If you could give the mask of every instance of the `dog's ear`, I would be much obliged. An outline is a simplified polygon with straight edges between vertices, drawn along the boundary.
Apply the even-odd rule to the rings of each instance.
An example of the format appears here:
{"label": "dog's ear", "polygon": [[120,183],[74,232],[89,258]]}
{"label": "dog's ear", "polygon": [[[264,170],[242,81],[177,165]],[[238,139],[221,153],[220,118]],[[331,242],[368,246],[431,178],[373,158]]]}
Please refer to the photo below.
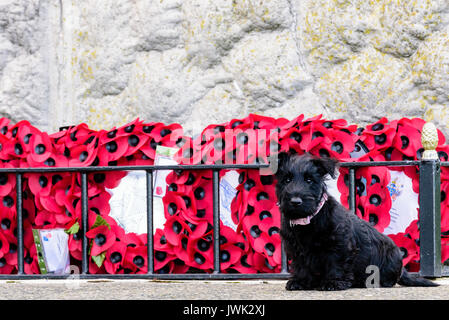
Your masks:
{"label": "dog's ear", "polygon": [[312,159],[312,161],[316,167],[317,167],[319,172],[323,177],[327,174],[329,174],[334,180],[336,177],[336,171],[338,166],[338,162],[339,161],[334,158],[326,157],[322,157],[324,158],[316,158]]}
{"label": "dog's ear", "polygon": [[277,175],[278,177],[285,167],[286,163],[288,162],[289,154],[286,152],[279,152],[277,156],[277,169],[275,173],[276,177]]}

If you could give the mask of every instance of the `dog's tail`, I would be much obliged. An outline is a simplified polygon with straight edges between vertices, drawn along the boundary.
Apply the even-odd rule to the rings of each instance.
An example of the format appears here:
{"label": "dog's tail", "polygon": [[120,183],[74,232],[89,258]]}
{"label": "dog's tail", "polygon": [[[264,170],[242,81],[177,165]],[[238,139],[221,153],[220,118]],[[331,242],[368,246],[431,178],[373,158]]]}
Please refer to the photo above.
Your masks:
{"label": "dog's tail", "polygon": [[406,269],[402,267],[402,270],[400,278],[398,282],[398,284],[405,286],[420,287],[433,287],[438,286],[440,285],[427,279],[419,276],[415,276],[408,273]]}

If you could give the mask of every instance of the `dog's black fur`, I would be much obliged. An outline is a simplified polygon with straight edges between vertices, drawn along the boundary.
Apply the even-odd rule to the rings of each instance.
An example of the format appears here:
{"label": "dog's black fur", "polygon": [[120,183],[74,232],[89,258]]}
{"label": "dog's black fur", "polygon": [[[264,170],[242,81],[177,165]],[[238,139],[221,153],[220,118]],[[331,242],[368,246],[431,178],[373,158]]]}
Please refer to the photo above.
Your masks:
{"label": "dog's black fur", "polygon": [[354,287],[366,287],[366,280],[371,274],[366,268],[371,265],[377,266],[379,270],[379,286],[384,287],[393,287],[396,283],[408,286],[436,286],[436,284],[422,277],[412,277],[402,266],[402,255],[400,250],[389,237],[380,233],[367,222],[359,218],[347,210],[330,195],[319,212],[311,219],[309,224],[291,226],[290,221],[313,215],[321,199],[323,193],[327,193],[325,181],[328,174],[334,178],[337,165],[337,161],[331,158],[318,158],[307,154],[300,156],[280,152],[278,169],[276,174],[277,182],[276,189],[280,210],[283,216],[281,228],[281,235],[286,245],[287,253],[292,260],[291,269],[292,276],[286,286],[286,290],[342,290]]}

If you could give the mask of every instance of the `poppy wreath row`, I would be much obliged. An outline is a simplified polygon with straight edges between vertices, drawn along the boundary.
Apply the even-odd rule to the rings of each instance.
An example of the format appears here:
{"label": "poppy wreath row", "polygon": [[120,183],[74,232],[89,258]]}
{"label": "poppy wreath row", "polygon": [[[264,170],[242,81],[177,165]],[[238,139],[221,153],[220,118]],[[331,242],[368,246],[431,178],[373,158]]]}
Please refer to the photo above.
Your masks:
{"label": "poppy wreath row", "polygon": [[[254,115],[241,119],[236,119],[224,124],[208,126],[196,139],[183,136],[182,128],[179,124],[145,123],[138,119],[119,128],[96,131],[83,124],[49,135],[36,129],[25,120],[11,125],[8,119],[0,119],[0,157],[3,167],[49,167],[153,164],[157,145],[181,148],[175,157],[178,162],[192,164],[267,162],[269,156],[280,151],[287,151],[300,154],[306,152],[321,156],[331,156],[343,161],[420,159],[422,152],[420,133],[424,121],[419,119],[404,119],[389,122],[384,118],[364,129],[347,125],[345,120],[327,120],[317,117],[306,119],[301,115],[292,121]],[[167,192],[163,199],[166,224],[155,233],[155,270],[160,273],[211,272],[213,267],[212,178],[210,171],[174,170],[167,178]],[[271,175],[260,175],[257,170],[239,170],[237,193],[231,204],[233,227],[220,223],[220,263],[222,272],[256,273],[280,271],[281,255],[279,231],[280,216],[274,191],[275,178]],[[81,261],[81,191],[79,174],[65,173],[23,175],[25,273],[39,273],[36,251],[31,232],[32,228],[64,228],[69,235],[69,248],[73,264]],[[145,273],[147,269],[146,234],[127,233],[110,217],[109,194],[106,190],[117,186],[127,172],[116,171],[105,174],[101,172],[89,175],[88,186],[89,208],[89,273]],[[381,231],[389,224],[390,195],[386,187],[389,181],[389,172],[386,168],[368,167],[357,171],[357,215],[368,221]],[[0,273],[14,273],[17,269],[17,257],[15,175],[0,174]],[[419,268],[419,232],[416,220],[404,232],[391,236],[404,253],[404,264],[411,268]],[[442,227],[443,261],[448,258],[448,200],[445,196],[449,179],[449,172],[442,167]],[[347,205],[347,173],[343,167],[338,182],[342,202]],[[447,160],[448,151],[443,135],[439,132],[440,140],[437,150],[442,160]],[[418,188],[416,168],[406,167],[404,171],[413,181],[414,191]],[[360,142],[367,146],[367,153],[360,152]]]}

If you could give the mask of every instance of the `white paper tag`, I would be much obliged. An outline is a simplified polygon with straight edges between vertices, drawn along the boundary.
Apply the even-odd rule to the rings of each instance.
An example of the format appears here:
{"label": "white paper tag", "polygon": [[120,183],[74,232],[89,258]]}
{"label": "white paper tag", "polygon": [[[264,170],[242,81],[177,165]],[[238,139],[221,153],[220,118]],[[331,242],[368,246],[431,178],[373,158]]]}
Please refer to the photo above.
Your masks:
{"label": "white paper tag", "polygon": [[[174,154],[180,149],[176,148],[171,148],[157,145],[156,152],[154,164],[157,165],[175,165],[179,164],[173,159]],[[166,178],[171,171],[172,170],[156,170],[154,173],[154,177],[153,192],[154,196],[162,198],[165,196],[167,187]]]}
{"label": "white paper tag", "polygon": [[57,229],[51,229],[39,230],[40,242],[45,263],[46,268],[48,273],[61,274],[70,274],[70,260],[68,244],[68,235],[64,231],[64,229],[59,228]]}
{"label": "white paper tag", "polygon": [[231,203],[235,196],[237,192],[236,187],[238,186],[238,182],[239,174],[235,171],[229,171],[220,179],[220,217],[224,225],[231,227],[235,232],[237,229],[237,227],[232,220]]}
{"label": "white paper tag", "polygon": [[383,234],[394,234],[405,231],[412,221],[418,219],[418,213],[417,209],[419,208],[418,201],[418,194],[413,191],[412,184],[412,180],[403,172],[390,170],[391,180],[387,187],[389,191],[392,202],[392,206],[390,212],[390,218],[391,220],[389,226],[384,230]]}

